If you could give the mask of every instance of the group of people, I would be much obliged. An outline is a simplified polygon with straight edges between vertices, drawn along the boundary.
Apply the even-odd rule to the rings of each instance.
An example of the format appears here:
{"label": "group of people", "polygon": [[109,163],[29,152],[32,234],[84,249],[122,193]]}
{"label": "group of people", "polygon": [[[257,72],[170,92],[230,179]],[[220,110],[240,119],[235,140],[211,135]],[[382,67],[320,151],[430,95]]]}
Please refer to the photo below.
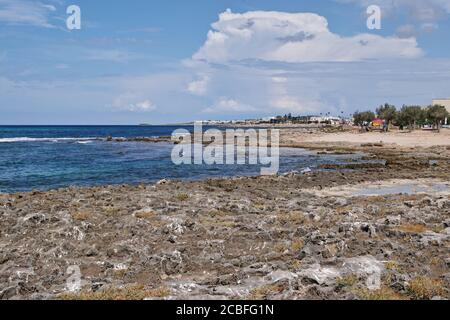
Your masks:
{"label": "group of people", "polygon": [[364,121],[361,127],[361,129],[363,132],[367,132],[375,130],[378,130],[383,132],[387,132],[388,130],[388,125],[386,121],[381,119],[376,119],[371,122],[365,121]]}

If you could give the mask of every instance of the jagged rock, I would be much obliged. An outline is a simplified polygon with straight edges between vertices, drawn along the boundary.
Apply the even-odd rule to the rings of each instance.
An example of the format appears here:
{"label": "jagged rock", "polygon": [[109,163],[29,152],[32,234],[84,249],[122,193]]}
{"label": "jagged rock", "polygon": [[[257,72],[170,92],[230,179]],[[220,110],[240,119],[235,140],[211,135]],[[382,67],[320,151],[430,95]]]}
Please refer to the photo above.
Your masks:
{"label": "jagged rock", "polygon": [[448,268],[449,267],[450,269],[450,258],[446,258],[445,261],[445,262]]}
{"label": "jagged rock", "polygon": [[297,274],[287,271],[279,270],[278,270],[271,272],[267,277],[269,278],[271,282],[276,283],[283,280],[287,280],[290,281],[295,279],[299,276]]}
{"label": "jagged rock", "polygon": [[367,224],[365,224],[361,226],[361,230],[365,232],[369,233],[370,237],[375,237],[376,235],[376,229],[373,225]]}
{"label": "jagged rock", "polygon": [[369,289],[379,289],[381,285],[381,276],[385,268],[384,264],[376,259],[375,257],[369,255],[358,257],[345,259],[342,266],[344,273],[348,274],[352,274],[366,279],[366,284]]}
{"label": "jagged rock", "polygon": [[335,284],[337,279],[341,276],[341,272],[338,268],[334,267],[324,267],[319,264],[315,264],[304,270],[298,274],[300,278],[302,278],[307,281],[319,284],[320,285],[325,285],[329,286]]}
{"label": "jagged rock", "polygon": [[169,181],[166,179],[161,179],[163,180],[159,180],[156,184],[157,185],[163,185],[168,183]]}
{"label": "jagged rock", "polygon": [[444,228],[449,228],[450,226],[450,219],[448,219],[444,221],[443,224]]}
{"label": "jagged rock", "polygon": [[1,291],[0,292],[0,300],[8,300],[14,297],[17,293],[17,287],[15,286],[11,286],[6,288]]}
{"label": "jagged rock", "polygon": [[447,234],[441,233],[437,233],[430,231],[421,234],[420,244],[421,243],[426,246],[430,245],[437,246],[441,246],[445,240],[449,239],[449,235]]}

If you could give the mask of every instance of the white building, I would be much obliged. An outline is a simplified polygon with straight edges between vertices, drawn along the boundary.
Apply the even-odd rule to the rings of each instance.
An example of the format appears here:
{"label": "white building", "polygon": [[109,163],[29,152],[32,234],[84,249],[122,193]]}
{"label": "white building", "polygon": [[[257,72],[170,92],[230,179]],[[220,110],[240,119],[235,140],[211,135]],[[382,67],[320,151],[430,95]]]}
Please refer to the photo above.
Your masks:
{"label": "white building", "polygon": [[340,124],[342,121],[342,119],[337,117],[325,116],[313,116],[309,118],[309,122],[316,123],[330,123],[333,125]]}

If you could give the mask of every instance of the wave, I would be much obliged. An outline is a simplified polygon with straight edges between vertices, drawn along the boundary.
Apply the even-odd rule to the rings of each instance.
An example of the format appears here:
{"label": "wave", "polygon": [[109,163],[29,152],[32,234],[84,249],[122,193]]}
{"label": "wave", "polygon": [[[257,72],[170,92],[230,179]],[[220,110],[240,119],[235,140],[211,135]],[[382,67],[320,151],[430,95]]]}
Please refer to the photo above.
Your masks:
{"label": "wave", "polygon": [[69,141],[86,142],[96,140],[101,140],[98,138],[77,138],[73,137],[61,138],[40,138],[20,137],[15,137],[11,138],[0,138],[0,143],[7,143],[28,142],[60,142]]}

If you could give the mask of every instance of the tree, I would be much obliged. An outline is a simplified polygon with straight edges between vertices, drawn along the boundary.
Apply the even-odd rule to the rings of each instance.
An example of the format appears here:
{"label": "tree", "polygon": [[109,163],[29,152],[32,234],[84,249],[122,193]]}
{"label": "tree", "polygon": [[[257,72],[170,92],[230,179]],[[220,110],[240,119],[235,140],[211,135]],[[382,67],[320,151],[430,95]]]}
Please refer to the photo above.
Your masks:
{"label": "tree", "polygon": [[387,102],[383,107],[383,105],[376,109],[376,112],[378,116],[386,121],[387,127],[389,130],[389,126],[392,121],[397,117],[397,111],[395,106],[393,105],[389,105]]}
{"label": "tree", "polygon": [[449,113],[444,106],[438,105],[432,105],[427,108],[426,113],[427,119],[433,122],[438,130],[439,132],[442,123],[445,119],[449,117]]}
{"label": "tree", "polygon": [[355,125],[362,126],[364,123],[365,122],[369,123],[373,121],[375,118],[376,117],[374,113],[370,111],[361,112],[357,111],[358,112],[355,112],[353,116]]}
{"label": "tree", "polygon": [[400,127],[401,130],[403,130],[403,128],[410,125],[410,121],[409,116],[407,110],[408,107],[404,105],[399,112],[398,111],[395,119],[395,121],[394,119],[396,125]]}
{"label": "tree", "polygon": [[396,124],[403,127],[407,126],[411,129],[415,130],[417,128],[417,124],[419,123],[423,123],[424,122],[426,117],[425,112],[423,108],[419,106],[407,106],[405,104],[397,114],[395,120]]}

